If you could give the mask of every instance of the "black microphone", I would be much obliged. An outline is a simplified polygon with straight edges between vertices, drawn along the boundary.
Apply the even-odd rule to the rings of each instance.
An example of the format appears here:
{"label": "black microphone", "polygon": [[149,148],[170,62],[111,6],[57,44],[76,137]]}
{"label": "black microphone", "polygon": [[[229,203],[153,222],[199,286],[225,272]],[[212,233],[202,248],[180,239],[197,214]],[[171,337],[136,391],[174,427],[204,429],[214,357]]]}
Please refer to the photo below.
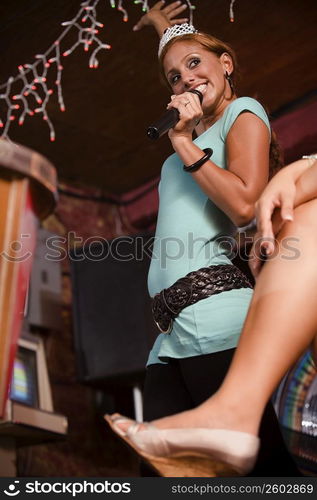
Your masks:
{"label": "black microphone", "polygon": [[[171,128],[174,127],[179,120],[179,113],[178,109],[172,107],[165,112],[158,120],[148,127],[147,132],[147,136],[152,139],[158,139]],[[195,89],[188,91],[198,95],[201,103],[202,103],[203,97],[202,93]]]}

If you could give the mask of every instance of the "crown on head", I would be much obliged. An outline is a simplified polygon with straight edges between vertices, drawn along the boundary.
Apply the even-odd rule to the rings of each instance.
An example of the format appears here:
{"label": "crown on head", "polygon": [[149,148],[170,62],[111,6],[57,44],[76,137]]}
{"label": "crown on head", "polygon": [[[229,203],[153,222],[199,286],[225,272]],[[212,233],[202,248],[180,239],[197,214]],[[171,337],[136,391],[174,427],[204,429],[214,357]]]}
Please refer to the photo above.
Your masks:
{"label": "crown on head", "polygon": [[159,44],[158,57],[161,53],[165,45],[172,39],[178,36],[182,36],[182,35],[198,33],[198,32],[193,25],[186,23],[182,23],[184,24],[177,24],[166,29],[163,34]]}

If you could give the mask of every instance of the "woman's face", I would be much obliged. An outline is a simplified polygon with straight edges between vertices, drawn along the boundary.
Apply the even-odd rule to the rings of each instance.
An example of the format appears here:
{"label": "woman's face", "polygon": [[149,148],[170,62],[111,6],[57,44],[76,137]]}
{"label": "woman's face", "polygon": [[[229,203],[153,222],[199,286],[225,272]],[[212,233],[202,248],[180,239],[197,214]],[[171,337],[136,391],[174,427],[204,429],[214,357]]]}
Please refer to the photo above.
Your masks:
{"label": "woman's face", "polygon": [[180,41],[173,44],[166,54],[163,62],[164,72],[174,94],[180,94],[188,90],[197,89],[203,94],[203,102],[202,106],[204,113],[209,112],[213,113],[217,108],[219,104],[223,102],[226,94],[228,94],[228,85],[224,75],[226,70],[230,75],[233,69],[232,61],[229,55],[225,53],[219,57],[214,53],[209,51],[198,43],[193,41]]}

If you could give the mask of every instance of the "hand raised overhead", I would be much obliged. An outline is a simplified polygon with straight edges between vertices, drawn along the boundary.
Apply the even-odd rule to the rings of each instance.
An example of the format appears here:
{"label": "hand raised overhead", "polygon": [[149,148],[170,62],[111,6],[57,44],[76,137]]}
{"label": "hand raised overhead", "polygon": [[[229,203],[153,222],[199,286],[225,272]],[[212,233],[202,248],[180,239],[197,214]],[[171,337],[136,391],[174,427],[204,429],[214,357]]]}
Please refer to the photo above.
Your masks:
{"label": "hand raised overhead", "polygon": [[188,21],[188,18],[176,18],[176,16],[183,12],[188,6],[180,0],[165,6],[165,0],[160,0],[145,14],[144,14],[133,28],[133,31],[138,31],[147,26],[153,26],[157,33],[161,37],[165,29],[176,24],[184,23]]}

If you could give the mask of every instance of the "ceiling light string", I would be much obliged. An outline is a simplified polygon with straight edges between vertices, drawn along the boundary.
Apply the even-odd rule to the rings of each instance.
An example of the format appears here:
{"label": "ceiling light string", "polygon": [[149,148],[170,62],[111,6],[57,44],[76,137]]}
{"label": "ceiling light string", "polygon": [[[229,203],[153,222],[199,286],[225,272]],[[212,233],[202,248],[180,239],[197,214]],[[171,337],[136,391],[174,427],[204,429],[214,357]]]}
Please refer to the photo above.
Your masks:
{"label": "ceiling light string", "polygon": [[233,6],[235,2],[235,0],[231,0],[230,4],[229,13],[230,22],[234,22],[234,13]]}
{"label": "ceiling light string", "polygon": [[189,24],[193,25],[193,12],[195,9],[196,8],[195,5],[192,4],[190,0],[186,0],[187,6],[188,4],[189,14]]}
{"label": "ceiling light string", "polygon": [[[117,0],[117,10],[118,10],[122,13],[123,17],[123,21],[126,22],[128,21],[128,14],[127,10],[123,7],[123,0]],[[142,6],[142,11],[146,13],[149,9],[148,0],[132,0],[135,5],[141,4]],[[110,0],[110,4],[112,8],[116,8],[116,4],[115,0]]]}
{"label": "ceiling light string", "polygon": [[[99,34],[99,28],[103,28],[104,24],[97,21],[96,17],[97,15],[96,10],[96,6],[99,0],[95,0],[95,4],[91,6],[85,6],[86,13],[81,20],[85,24],[88,20],[90,23],[89,27],[83,27],[76,22],[72,24],[79,30],[78,38],[75,44],[69,49],[63,53],[63,56],[67,56],[71,54],[80,44],[84,44],[84,49],[87,53],[91,45],[96,44],[97,46],[92,53],[89,62],[89,68],[97,68],[99,64],[96,54],[103,49],[109,49],[112,47],[108,44],[102,43],[102,41],[95,35]],[[73,21],[62,23],[63,27],[69,25]]]}
{"label": "ceiling light string", "polygon": [[123,16],[123,21],[126,22],[128,21],[128,13],[123,7],[123,0],[118,0],[117,5],[118,3],[117,7],[115,0],[110,0],[110,4],[112,8],[117,8],[117,10],[121,12]]}
{"label": "ceiling light string", "polygon": [[119,0],[118,3],[117,10],[121,12],[123,16],[123,21],[126,22],[128,21],[128,12],[124,9],[122,3],[123,5],[123,0]]}
{"label": "ceiling light string", "polygon": [[134,0],[134,4],[139,5],[137,4],[142,4],[142,10],[143,12],[147,12],[149,9],[148,0]]}
{"label": "ceiling light string", "polygon": [[[61,35],[47,50],[43,55],[43,56],[47,57],[53,50],[54,52],[55,45],[57,41],[61,41],[68,33],[72,27],[71,25],[65,29]],[[75,17],[72,21],[72,22],[76,22],[76,21],[80,16],[82,13],[85,7],[82,7]],[[17,74],[13,79],[15,81],[21,78],[21,74]],[[81,6],[86,6],[89,2],[89,0],[81,4]],[[40,61],[36,61],[33,65],[28,65],[30,66],[34,66],[38,65]],[[6,86],[6,84],[1,84],[0,89],[7,87]],[[25,72],[28,73],[28,71]]]}
{"label": "ceiling light string", "polygon": [[[188,6],[189,12],[189,20],[190,24],[193,24],[193,11],[194,11],[196,7],[192,4],[191,0],[185,0]],[[142,10],[143,12],[147,12],[149,9],[148,0],[134,0],[134,4],[142,4]],[[111,0],[112,3],[115,3],[113,2],[115,1]]]}
{"label": "ceiling light string", "polygon": [[[86,0],[80,4],[80,8],[72,20],[63,22],[64,30],[56,41],[42,54],[36,54],[34,64],[24,64],[18,66],[18,72],[16,76],[10,76],[6,82],[0,86],[0,104],[3,109],[0,118],[0,127],[1,137],[8,139],[10,126],[17,118],[19,125],[23,125],[27,116],[41,115],[49,128],[51,141],[55,141],[55,130],[47,111],[47,106],[51,95],[56,91],[60,110],[65,112],[62,84],[62,73],[63,69],[62,58],[72,54],[81,44],[87,53],[94,45],[89,61],[89,68],[97,68],[99,64],[97,54],[102,50],[111,49],[110,45],[102,42],[97,35],[103,26],[97,19],[96,8],[100,0]],[[70,31],[75,29],[78,31],[75,43],[61,54],[61,42]],[[111,8],[116,8],[123,14],[123,21],[128,21],[128,12],[123,6],[123,0],[110,0]],[[145,12],[149,10],[148,0],[133,0],[133,4],[140,4]],[[190,0],[186,0],[190,11],[190,21],[192,24],[193,11],[195,7]],[[55,81],[49,85],[47,81]],[[56,71],[55,76],[52,70]]]}
{"label": "ceiling light string", "polygon": [[14,80],[13,76],[8,78],[7,84],[5,93],[1,94],[0,97],[5,103],[7,106],[6,120],[5,118],[3,122],[0,118],[0,128],[3,128],[3,131],[2,136],[7,137],[8,131],[10,127],[11,123],[15,118],[16,117],[12,114],[14,109],[19,109],[20,105],[18,104],[13,104],[11,101],[10,96],[11,90],[11,86]]}
{"label": "ceiling light string", "polygon": [[[42,54],[36,54],[34,64],[19,65],[17,76],[10,76],[5,84],[0,86],[0,100],[5,110],[0,120],[1,138],[8,138],[9,131],[11,123],[17,118],[19,125],[23,125],[26,117],[36,114],[42,114],[43,119],[49,127],[51,141],[55,141],[55,131],[46,109],[50,97],[54,91],[52,87],[56,88],[60,110],[65,112],[65,107],[62,89],[62,76],[63,66],[61,60],[60,43],[66,36],[70,30],[77,29],[78,33],[77,39],[73,45],[62,54],[64,57],[70,55],[78,46],[83,45],[85,51],[89,50],[92,45],[96,45],[89,60],[89,68],[97,68],[99,63],[96,54],[103,49],[111,49],[110,45],[103,43],[98,37],[99,30],[104,25],[97,21],[96,7],[100,0],[88,0],[81,3],[79,11],[73,19],[62,23],[65,28],[59,38]],[[54,85],[47,86],[48,71],[55,68],[56,72]],[[49,74],[52,79],[52,70]]]}
{"label": "ceiling light string", "polygon": [[[61,80],[62,78],[63,65],[61,63],[60,45],[59,41],[55,41],[55,55],[54,57],[49,59],[48,64],[56,63],[56,71],[57,69],[55,84],[57,89],[58,99],[59,106],[61,111],[65,112],[65,106],[63,97]],[[53,90],[51,90],[52,94]],[[47,65],[44,66],[48,67]]]}
{"label": "ceiling light string", "polygon": [[[43,120],[47,121],[50,131],[51,141],[55,137],[53,125],[48,116],[46,110],[46,105],[53,90],[47,88],[46,81],[47,69],[45,66],[43,71],[40,75],[36,67],[32,67],[27,63],[23,68],[32,70],[33,77],[31,83],[28,82],[25,77],[22,65],[19,69],[21,72],[25,85],[23,94],[16,94],[12,96],[12,100],[21,100],[23,103],[28,102],[27,96],[32,96],[34,104],[38,106],[28,113],[31,117],[35,113],[42,113]],[[21,112],[19,119],[19,125],[22,125],[24,121],[25,113]],[[45,56],[37,55],[36,58],[46,60]]]}

